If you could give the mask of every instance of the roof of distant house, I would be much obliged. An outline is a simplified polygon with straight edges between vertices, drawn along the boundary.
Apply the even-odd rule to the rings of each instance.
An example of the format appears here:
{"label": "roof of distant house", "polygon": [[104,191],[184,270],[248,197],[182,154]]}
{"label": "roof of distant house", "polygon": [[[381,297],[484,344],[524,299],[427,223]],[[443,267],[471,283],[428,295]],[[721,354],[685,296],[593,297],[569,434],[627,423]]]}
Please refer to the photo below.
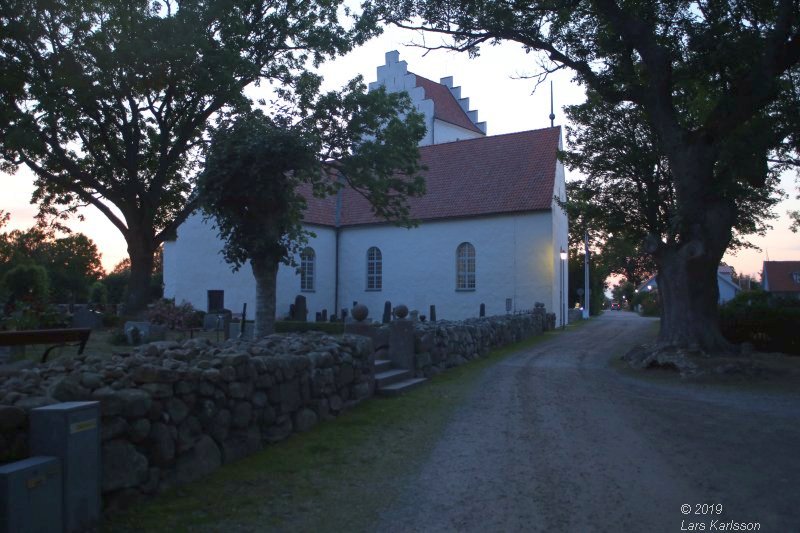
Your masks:
{"label": "roof of distant house", "polygon": [[[723,283],[734,288],[737,292],[742,290],[740,286],[733,282],[730,277],[733,272],[733,267],[724,264],[718,266],[717,275],[718,283]],[[643,293],[646,290],[658,290],[657,274],[652,276],[642,283],[636,290]]]}
{"label": "roof of distant house", "polygon": [[718,267],[718,273],[722,274],[731,275],[733,274],[733,267],[730,266],[725,264],[720,264]]}
{"label": "roof of distant house", "polygon": [[[428,169],[422,172],[426,182],[426,194],[418,198],[409,198],[410,216],[420,221],[453,218],[535,211],[551,209],[554,192],[560,129],[556,127],[420,147],[420,162]],[[386,221],[375,216],[368,201],[352,189],[346,188],[342,190],[340,225],[345,226],[385,223]],[[310,196],[310,188],[306,187],[302,192],[309,202],[304,218],[306,223],[336,226],[336,196],[321,199]]]}
{"label": "roof of distant house", "polygon": [[763,274],[768,284],[768,290],[771,292],[800,292],[800,261],[764,261],[763,266],[764,271]]}
{"label": "roof of distant house", "polygon": [[434,101],[434,118],[441,120],[478,133],[485,134],[472,121],[453,95],[448,87],[442,84],[433,81],[419,75],[408,72],[416,77],[416,86],[424,89],[426,98]]}

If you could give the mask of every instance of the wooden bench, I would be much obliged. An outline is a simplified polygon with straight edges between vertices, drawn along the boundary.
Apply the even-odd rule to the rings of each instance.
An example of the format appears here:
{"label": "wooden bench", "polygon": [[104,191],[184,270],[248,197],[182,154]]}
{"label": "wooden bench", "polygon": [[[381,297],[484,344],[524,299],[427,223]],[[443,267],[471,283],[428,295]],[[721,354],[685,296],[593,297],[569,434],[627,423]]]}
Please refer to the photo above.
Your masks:
{"label": "wooden bench", "polygon": [[46,362],[48,356],[51,350],[64,346],[79,346],[78,354],[82,354],[88,341],[91,332],[91,328],[68,328],[64,329],[27,330],[21,331],[0,331],[0,346],[9,346],[53,344],[45,350],[41,358],[42,363]]}

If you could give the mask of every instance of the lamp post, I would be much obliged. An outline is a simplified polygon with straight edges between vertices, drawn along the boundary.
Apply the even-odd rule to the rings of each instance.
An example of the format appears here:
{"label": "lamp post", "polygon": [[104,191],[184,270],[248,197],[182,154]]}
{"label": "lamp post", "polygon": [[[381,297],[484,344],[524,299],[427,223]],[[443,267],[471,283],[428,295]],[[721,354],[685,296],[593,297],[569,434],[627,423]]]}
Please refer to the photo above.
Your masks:
{"label": "lamp post", "polygon": [[590,314],[590,299],[589,276],[589,267],[590,255],[589,248],[588,229],[585,233],[585,238],[584,242],[585,246],[584,252],[585,256],[584,269],[584,286],[585,290],[584,295],[584,299],[583,319],[585,320],[589,318]]}
{"label": "lamp post", "polygon": [[560,251],[561,267],[561,287],[560,294],[561,298],[560,311],[562,325],[561,326],[563,330],[565,326],[564,292],[564,270],[567,257],[567,253],[562,247]]}

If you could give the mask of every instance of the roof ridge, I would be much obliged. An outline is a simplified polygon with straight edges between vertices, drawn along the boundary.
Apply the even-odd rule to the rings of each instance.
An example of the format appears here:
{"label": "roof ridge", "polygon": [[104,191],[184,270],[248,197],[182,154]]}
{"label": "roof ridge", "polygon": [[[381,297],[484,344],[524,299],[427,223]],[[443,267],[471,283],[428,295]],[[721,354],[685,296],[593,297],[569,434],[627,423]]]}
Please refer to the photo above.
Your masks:
{"label": "roof ridge", "polygon": [[486,141],[490,139],[495,139],[497,138],[536,132],[541,132],[552,129],[560,129],[562,127],[560,126],[533,129],[493,135],[486,135],[482,137],[455,140],[437,143],[418,147],[420,150],[427,149],[431,149],[437,146],[441,146],[458,143],[465,143],[482,141]]}

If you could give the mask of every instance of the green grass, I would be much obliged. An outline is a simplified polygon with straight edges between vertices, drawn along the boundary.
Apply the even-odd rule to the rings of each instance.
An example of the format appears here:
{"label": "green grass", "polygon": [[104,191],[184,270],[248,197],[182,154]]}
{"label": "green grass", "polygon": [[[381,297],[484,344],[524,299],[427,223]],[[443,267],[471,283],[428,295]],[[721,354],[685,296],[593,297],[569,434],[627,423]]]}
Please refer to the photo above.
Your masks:
{"label": "green grass", "polygon": [[449,418],[484,370],[515,351],[531,347],[558,334],[551,332],[492,352],[490,356],[450,370],[432,379],[425,385],[397,398],[387,399],[377,397],[363,403],[334,420],[322,422],[308,433],[293,435],[285,441],[268,447],[253,456],[225,466],[201,481],[169,491],[122,514],[116,515],[104,524],[104,531],[178,531],[201,530],[215,531],[258,530],[316,531],[325,530],[358,531],[366,528],[375,521],[381,509],[391,502],[402,484],[397,481],[413,474],[428,455]]}

